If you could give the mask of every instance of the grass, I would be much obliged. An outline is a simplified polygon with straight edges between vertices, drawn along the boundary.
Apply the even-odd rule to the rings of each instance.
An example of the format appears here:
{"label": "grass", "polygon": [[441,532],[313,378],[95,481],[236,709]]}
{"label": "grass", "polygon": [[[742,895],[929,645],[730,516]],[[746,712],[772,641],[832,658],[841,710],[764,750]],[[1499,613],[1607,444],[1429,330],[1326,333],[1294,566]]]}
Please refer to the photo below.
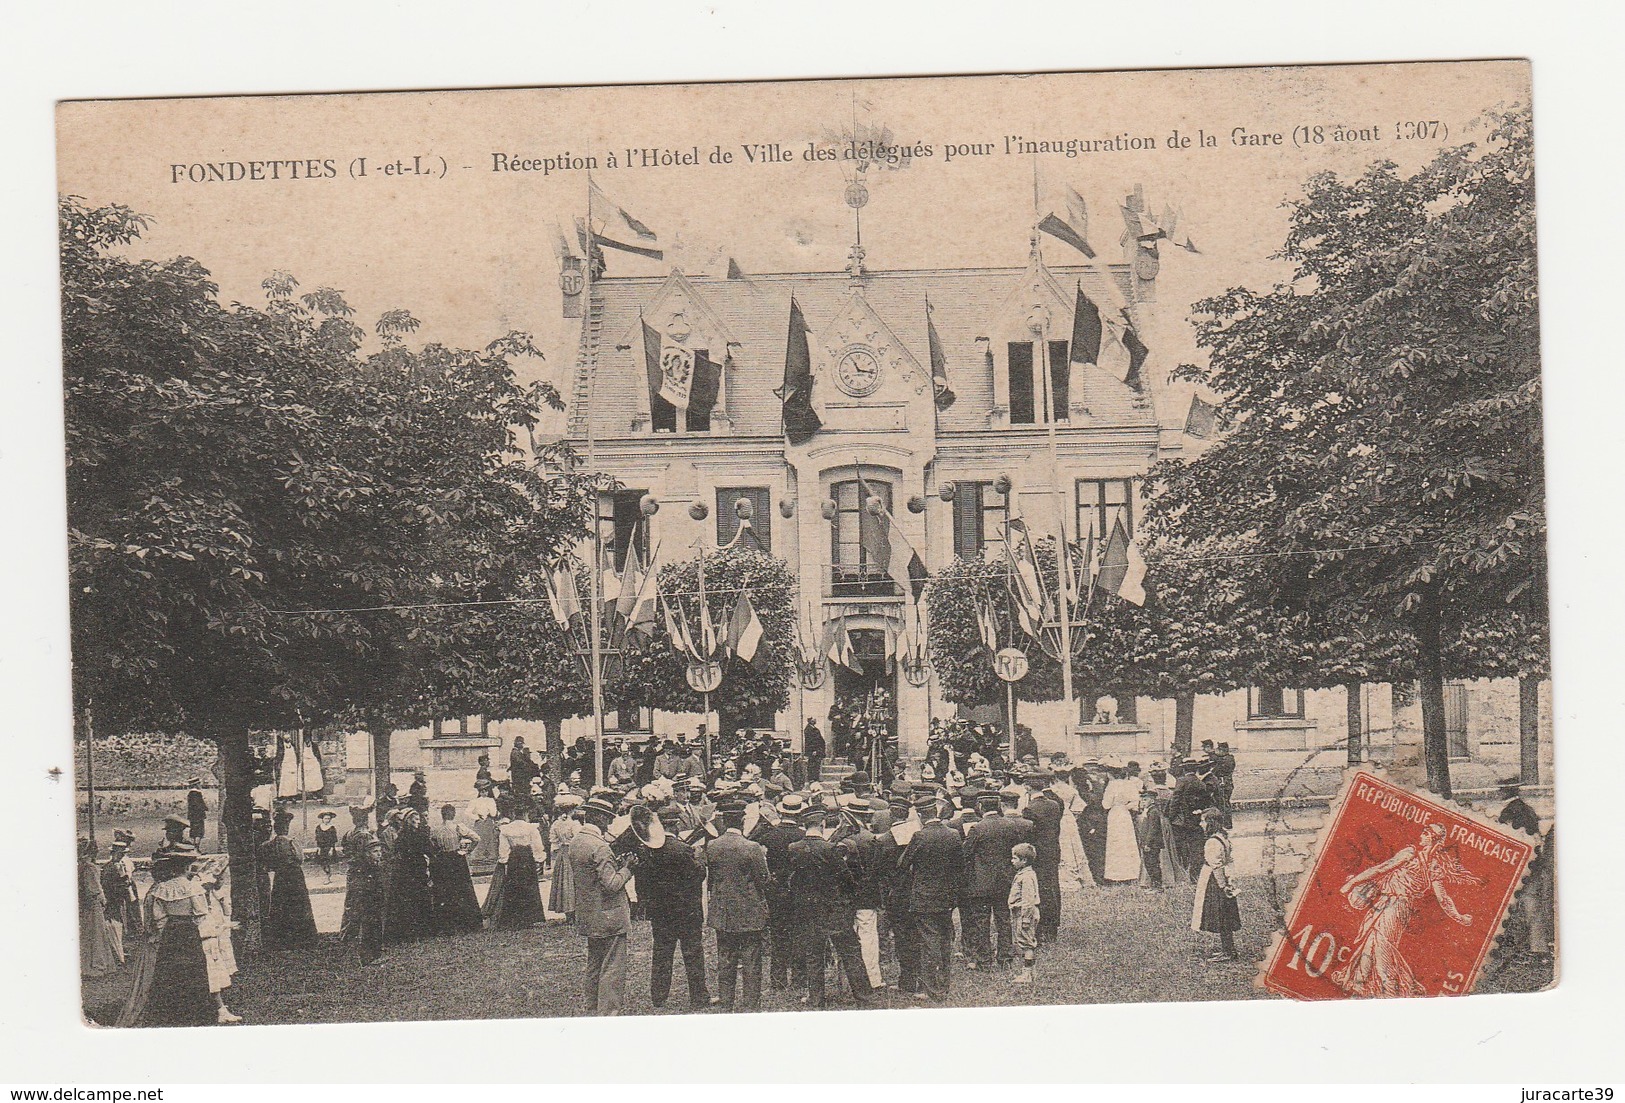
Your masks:
{"label": "grass", "polygon": [[[468,1019],[477,1008],[480,1018],[529,1018],[582,1015],[580,992],[586,941],[563,924],[523,931],[488,931],[389,947],[381,967],[362,968],[353,948],[327,935],[311,951],[240,954],[240,970],[227,1002],[249,1024]],[[963,958],[954,957],[949,1003],[965,1007],[1275,998],[1253,987],[1253,977],[1269,943],[1274,914],[1265,878],[1240,879],[1243,928],[1237,938],[1242,960],[1235,964],[1207,962],[1217,937],[1189,931],[1192,890],[1188,885],[1155,895],[1132,888],[1065,893],[1059,945],[1040,950],[1036,985],[1011,985],[1008,973],[965,970]],[[654,1010],[649,998],[650,929],[647,922],[633,922],[626,1014],[690,1014],[681,963],[675,967],[672,995],[666,1009]],[[96,1022],[112,1022],[129,982],[127,966],[113,976],[84,981],[85,1013]],[[1549,983],[1551,971],[1520,962],[1497,973],[1493,964],[1479,990],[1529,991]],[[763,990],[763,1012],[805,1011],[797,991]],[[707,964],[714,991],[715,944],[707,933]],[[893,995],[893,1006],[920,1006],[914,1000]],[[844,999],[832,1002],[832,1010],[852,1006]],[[895,979],[895,965],[887,962],[887,979]],[[1291,892],[1285,878],[1279,891]]]}

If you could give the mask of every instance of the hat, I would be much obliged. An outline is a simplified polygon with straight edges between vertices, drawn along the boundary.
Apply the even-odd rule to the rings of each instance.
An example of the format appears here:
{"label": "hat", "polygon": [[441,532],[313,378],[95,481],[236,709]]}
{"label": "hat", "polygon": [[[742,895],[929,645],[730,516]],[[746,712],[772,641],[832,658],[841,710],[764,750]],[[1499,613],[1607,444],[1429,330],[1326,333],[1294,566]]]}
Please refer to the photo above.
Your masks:
{"label": "hat", "polygon": [[582,798],[576,794],[568,792],[560,793],[556,798],[554,802],[555,808],[562,809],[572,809],[580,806],[583,802]]}
{"label": "hat", "polygon": [[162,822],[167,825],[171,824],[182,827],[190,827],[190,821],[185,817],[175,813],[172,813],[165,816]]}
{"label": "hat", "polygon": [[317,814],[317,819],[331,819],[336,818],[336,813],[330,810],[324,810]]}
{"label": "hat", "polygon": [[872,780],[871,776],[867,771],[861,770],[857,770],[847,777],[847,781],[855,788],[872,785]]}
{"label": "hat", "polygon": [[742,815],[746,807],[746,802],[736,796],[728,795],[720,798],[717,803],[717,811],[719,815],[730,816]]}
{"label": "hat", "polygon": [[199,787],[203,784],[201,776],[195,776],[188,779],[185,784],[189,787],[195,788]]}
{"label": "hat", "polygon": [[708,787],[704,779],[699,777],[693,777],[688,780],[688,788],[690,791],[705,792]]}
{"label": "hat", "polygon": [[1160,759],[1156,759],[1151,762],[1147,768],[1151,772],[1167,772],[1168,768],[1167,763]]}
{"label": "hat", "polygon": [[595,794],[585,801],[582,807],[586,813],[612,818],[616,815],[616,808],[605,795]]}
{"label": "hat", "polygon": [[799,816],[807,810],[807,801],[798,793],[790,793],[777,803],[775,809],[781,816],[790,817]]}
{"label": "hat", "polygon": [[1054,775],[1048,771],[1042,770],[1029,770],[1025,775],[1025,781],[1030,784],[1046,784],[1054,781]]}
{"label": "hat", "polygon": [[986,809],[997,808],[1001,801],[1001,791],[983,790],[976,795],[977,804],[981,808]]}
{"label": "hat", "polygon": [[1024,790],[1020,786],[1014,785],[1007,785],[998,791],[998,796],[1001,802],[1008,801],[1019,801],[1024,794]]}
{"label": "hat", "polygon": [[684,825],[684,816],[681,810],[675,805],[667,805],[659,810],[657,814],[658,820],[668,832],[679,831]]}
{"label": "hat", "polygon": [[913,798],[913,806],[917,809],[929,809],[935,811],[942,797],[935,790],[925,789],[916,793]]}
{"label": "hat", "polygon": [[133,833],[124,829],[116,829],[114,832],[114,843],[128,845],[134,843],[135,837]]}
{"label": "hat", "polygon": [[153,861],[183,861],[189,863],[196,860],[202,856],[197,847],[188,842],[181,842],[160,847],[153,855]]}

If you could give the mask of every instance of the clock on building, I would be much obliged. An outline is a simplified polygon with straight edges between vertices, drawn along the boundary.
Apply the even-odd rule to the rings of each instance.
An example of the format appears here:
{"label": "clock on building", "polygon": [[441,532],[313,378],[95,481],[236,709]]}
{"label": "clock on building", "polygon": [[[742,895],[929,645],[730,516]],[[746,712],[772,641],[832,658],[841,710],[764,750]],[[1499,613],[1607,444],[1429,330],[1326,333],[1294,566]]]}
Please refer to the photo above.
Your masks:
{"label": "clock on building", "polygon": [[840,358],[836,366],[835,376],[837,385],[847,394],[854,397],[863,397],[871,394],[878,388],[880,381],[880,365],[874,353],[865,347],[858,346],[848,349]]}

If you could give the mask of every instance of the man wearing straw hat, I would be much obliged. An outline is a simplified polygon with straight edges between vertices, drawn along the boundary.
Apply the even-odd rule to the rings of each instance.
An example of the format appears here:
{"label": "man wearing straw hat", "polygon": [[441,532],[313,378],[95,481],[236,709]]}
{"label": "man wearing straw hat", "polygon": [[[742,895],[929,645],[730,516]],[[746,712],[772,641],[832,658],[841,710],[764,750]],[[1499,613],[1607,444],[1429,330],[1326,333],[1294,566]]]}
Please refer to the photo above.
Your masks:
{"label": "man wearing straw hat", "polygon": [[624,1003],[627,968],[627,940],[630,927],[630,901],[626,888],[634,873],[629,867],[630,855],[619,858],[611,848],[606,832],[616,815],[615,807],[605,795],[595,794],[582,805],[583,823],[569,845],[568,859],[572,870],[578,931],[587,939],[588,954],[584,992],[590,1012],[602,1015],[619,1015]]}

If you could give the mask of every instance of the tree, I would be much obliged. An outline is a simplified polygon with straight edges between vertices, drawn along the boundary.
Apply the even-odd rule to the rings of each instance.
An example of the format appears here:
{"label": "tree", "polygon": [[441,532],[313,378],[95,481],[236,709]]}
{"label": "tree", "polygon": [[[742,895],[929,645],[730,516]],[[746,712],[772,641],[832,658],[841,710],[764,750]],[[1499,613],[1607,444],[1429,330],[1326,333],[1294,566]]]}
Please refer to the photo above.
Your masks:
{"label": "tree", "polygon": [[[753,548],[739,546],[703,553],[707,604],[713,622],[722,633],[740,592],[747,592],[763,628],[763,638],[752,662],[726,656],[722,684],[710,694],[710,705],[717,713],[721,731],[769,724],[774,713],[787,707],[794,664],[796,576],[785,561]],[[614,708],[648,707],[677,712],[700,712],[706,699],[690,687],[685,676],[689,660],[675,649],[661,627],[651,639],[634,631],[606,683],[606,701]],[[681,610],[693,633],[699,634],[699,572],[702,560],[698,557],[662,566],[659,575],[660,592],[673,608]]]}
{"label": "tree", "polygon": [[[582,535],[590,512],[588,479],[535,464],[520,446],[543,406],[559,404],[551,388],[519,386],[511,361],[535,352],[523,335],[509,335],[479,352],[402,344],[417,323],[400,311],[379,321],[383,350],[368,356],[340,293],[324,288],[296,297],[297,281],[280,272],[266,280],[266,309],[222,305],[207,271],[192,258],[134,262],[117,254],[138,238],[147,221],[124,206],[93,209],[69,196],[60,202],[72,631],[76,699],[96,714],[98,731],[183,730],[218,742],[227,778],[223,814],[237,884],[252,884],[249,730],[315,725],[336,717],[426,715],[450,702],[500,700],[502,673],[451,646],[478,635],[471,625],[413,607],[527,599],[540,566],[559,557]],[[251,892],[239,904],[252,930],[256,901]]]}
{"label": "tree", "polygon": [[1448,649],[1472,621],[1496,610],[1515,611],[1528,626],[1546,623],[1544,486],[1541,453],[1531,126],[1526,108],[1491,115],[1484,140],[1443,151],[1420,172],[1404,177],[1391,162],[1377,162],[1355,179],[1318,173],[1291,204],[1290,229],[1279,256],[1294,265],[1293,280],[1262,293],[1238,287],[1196,305],[1198,340],[1209,352],[1209,366],[1186,371],[1218,392],[1227,434],[1196,460],[1156,467],[1151,508],[1183,541],[1249,539],[1272,558],[1252,602],[1294,603],[1322,622],[1369,628],[1368,639],[1398,636],[1411,651],[1422,697],[1427,784],[1445,796],[1450,790],[1442,691]]}

